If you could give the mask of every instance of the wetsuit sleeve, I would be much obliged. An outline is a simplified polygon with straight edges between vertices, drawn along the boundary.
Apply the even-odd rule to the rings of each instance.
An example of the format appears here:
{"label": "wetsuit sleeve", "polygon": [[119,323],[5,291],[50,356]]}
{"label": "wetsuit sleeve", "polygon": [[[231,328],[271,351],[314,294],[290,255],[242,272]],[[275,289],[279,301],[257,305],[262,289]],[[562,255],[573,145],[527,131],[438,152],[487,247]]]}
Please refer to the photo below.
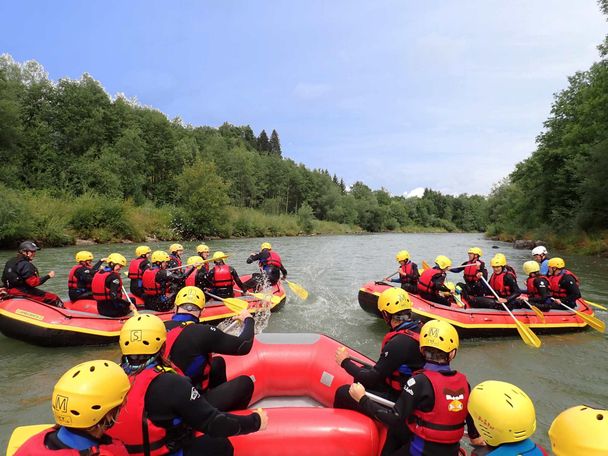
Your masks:
{"label": "wetsuit sleeve", "polygon": [[280,269],[281,272],[284,278],[285,277],[287,276],[287,271],[284,267],[282,263],[281,262]]}
{"label": "wetsuit sleeve", "polygon": [[480,262],[479,271],[482,272],[483,277],[487,280],[488,278],[488,272],[484,262],[479,260]]}
{"label": "wetsuit sleeve", "polygon": [[23,261],[18,263],[16,272],[23,280],[26,284],[32,287],[35,287],[44,283],[51,277],[46,275],[42,278],[38,276],[36,268],[29,262]]}
{"label": "wetsuit sleeve", "polygon": [[185,272],[184,278],[186,278],[190,276],[190,275],[196,271],[196,267],[192,266],[194,267],[192,267]]}
{"label": "wetsuit sleeve", "polygon": [[109,273],[106,279],[106,284],[108,287],[110,296],[112,300],[120,299],[122,295],[122,290],[121,288],[120,277],[114,272],[110,274]]}
{"label": "wetsuit sleeve", "polygon": [[340,366],[347,371],[346,372],[352,376],[355,382],[359,382],[367,388],[372,388],[383,383],[383,379],[379,372],[373,367],[360,366],[349,359],[345,359]]}
{"label": "wetsuit sleeve", "polygon": [[509,273],[508,272],[505,276],[504,281],[505,285],[506,285],[510,288],[512,292],[510,296],[506,298],[508,303],[509,302],[517,298],[521,295],[521,291],[517,282],[513,275]]}
{"label": "wetsuit sleeve", "polygon": [[245,288],[236,271],[234,268],[230,267],[230,272],[233,279],[236,284],[241,290],[245,290]]}
{"label": "wetsuit sleeve", "polygon": [[439,274],[432,279],[433,287],[435,290],[443,292],[447,292],[451,291],[445,286],[445,275]]}
{"label": "wetsuit sleeve", "polygon": [[383,380],[388,377],[403,364],[405,364],[410,367],[413,372],[423,366],[423,361],[418,344],[414,339],[404,334],[398,334],[387,342],[374,368],[380,375]]}
{"label": "wetsuit sleeve", "polygon": [[[249,256],[246,261],[247,264],[250,264],[256,261],[259,261],[264,258],[263,252],[259,252],[259,253],[252,255]],[[267,256],[268,256],[268,254],[264,255]]]}
{"label": "wetsuit sleeve", "polygon": [[243,329],[239,336],[233,336],[225,333],[210,325],[194,325],[200,332],[198,338],[200,342],[200,353],[207,353],[211,352],[219,354],[236,355],[244,355],[250,352],[253,344],[254,336],[254,320],[251,316],[245,319]]}
{"label": "wetsuit sleeve", "polygon": [[412,263],[412,274],[417,280],[420,276],[418,268],[418,266],[416,263]]}
{"label": "wetsuit sleeve", "polygon": [[580,290],[578,286],[574,277],[568,274],[563,277],[560,282],[560,286],[567,291],[567,296],[563,299],[566,301],[573,302],[580,298],[581,296]]}
{"label": "wetsuit sleeve", "polygon": [[145,397],[145,405],[149,418],[157,425],[163,427],[170,427],[172,421],[176,418],[181,418],[187,425],[212,437],[226,437],[234,435],[251,433],[259,430],[261,422],[258,414],[254,413],[242,416],[221,412],[207,402],[186,378],[173,373],[167,373],[159,376],[151,383]]}
{"label": "wetsuit sleeve", "polygon": [[460,267],[452,268],[451,268],[448,270],[454,273],[459,273],[463,271],[465,271],[464,270],[468,264],[467,262],[463,262]]}
{"label": "wetsuit sleeve", "polygon": [[[103,263],[101,260],[99,260],[93,265],[92,270],[93,272],[97,272]],[[91,276],[92,278],[92,273]]]}

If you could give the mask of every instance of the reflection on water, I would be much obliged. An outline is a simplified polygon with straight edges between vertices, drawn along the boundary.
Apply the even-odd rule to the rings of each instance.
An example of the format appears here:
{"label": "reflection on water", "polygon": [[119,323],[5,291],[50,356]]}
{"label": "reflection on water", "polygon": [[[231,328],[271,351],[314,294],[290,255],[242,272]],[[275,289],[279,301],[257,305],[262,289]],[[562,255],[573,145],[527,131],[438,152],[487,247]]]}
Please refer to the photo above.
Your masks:
{"label": "reflection on water", "polygon": [[[437,254],[445,254],[457,263],[467,259],[466,250],[472,246],[481,246],[486,262],[495,252],[502,251],[520,274],[523,262],[531,259],[527,250],[514,250],[507,244],[487,240],[477,234],[380,234],[374,235],[301,237],[268,239],[282,256],[290,278],[311,292],[307,301],[301,301],[288,290],[288,301],[282,310],[271,317],[266,332],[317,332],[324,333],[373,358],[377,357],[382,338],[386,331],[385,323],[363,312],[357,302],[358,289],[365,282],[384,278],[397,270],[394,254],[401,249],[409,250],[414,262],[421,264],[423,259],[430,263]],[[547,430],[552,419],[565,408],[582,403],[593,403],[608,407],[607,389],[603,384],[608,375],[608,337],[593,331],[580,333],[540,337],[544,345],[538,350],[528,347],[517,336],[494,339],[468,339],[463,341],[454,366],[467,374],[472,385],[486,379],[499,379],[517,384],[533,398],[537,410],[538,430],[535,436],[540,443],[548,445]],[[18,425],[45,422],[51,422],[50,397],[52,386],[62,373],[74,364],[93,358],[120,359],[117,347],[98,347],[47,349],[32,346],[0,336],[0,357],[3,367],[0,372],[0,448],[4,448],[12,429]],[[608,304],[608,259],[563,255],[569,268],[581,278],[583,294],[596,302]],[[73,263],[74,253],[82,248],[69,247],[58,249],[45,249],[38,253],[36,263],[43,275],[53,268],[58,274],[43,287],[63,296],[67,295],[67,274]],[[259,247],[260,239],[209,241],[210,249],[221,249],[230,255],[228,261],[241,274],[256,272],[254,265],[247,265],[244,260]],[[135,245],[88,246],[98,259],[116,250],[132,259]],[[186,255],[194,253],[197,242],[185,243]],[[0,252],[2,264],[13,252]],[[153,249],[167,248],[167,244],[150,245]],[[608,314],[601,311],[599,317],[606,320]]]}

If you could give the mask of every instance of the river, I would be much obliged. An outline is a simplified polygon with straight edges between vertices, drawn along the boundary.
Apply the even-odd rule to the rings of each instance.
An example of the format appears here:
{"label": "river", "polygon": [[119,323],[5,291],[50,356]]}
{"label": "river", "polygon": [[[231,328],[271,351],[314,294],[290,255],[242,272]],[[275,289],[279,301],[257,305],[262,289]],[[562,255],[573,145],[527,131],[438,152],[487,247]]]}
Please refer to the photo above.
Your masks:
{"label": "river", "polygon": [[[493,254],[500,251],[517,270],[522,284],[521,264],[531,258],[528,250],[515,250],[509,244],[487,240],[480,234],[370,234],[366,235],[266,238],[281,255],[291,280],[304,286],[310,293],[308,300],[303,302],[290,292],[285,308],[272,316],[266,332],[313,332],[324,333],[375,359],[386,328],[384,323],[361,310],[357,301],[358,287],[370,280],[379,280],[397,270],[394,254],[400,249],[408,249],[413,260],[420,265],[423,259],[430,263],[437,254],[448,255],[456,265],[467,258],[466,251],[471,246],[481,246],[487,264]],[[580,333],[540,336],[544,346],[537,350],[526,346],[519,337],[463,340],[453,366],[467,375],[472,385],[491,378],[517,384],[533,398],[536,407],[538,424],[535,439],[548,447],[547,431],[552,420],[559,412],[571,406],[583,403],[608,408],[608,388],[603,384],[608,375],[608,344],[606,335],[591,330]],[[53,385],[63,372],[79,362],[95,358],[120,359],[117,346],[72,348],[41,348],[0,336],[0,392],[0,448],[5,448],[12,429],[19,425],[52,422],[50,399]],[[97,259],[116,251],[132,259],[136,245],[128,244],[44,249],[38,253],[35,261],[42,275],[53,269],[58,274],[42,288],[67,296],[67,274],[73,264],[76,250],[90,249]],[[608,304],[608,259],[604,258],[564,255],[567,267],[579,276],[583,296],[595,302]],[[256,267],[245,263],[246,256],[260,247],[261,239],[209,241],[211,250],[221,250],[230,255],[228,262],[241,274],[254,272]],[[184,243],[186,256],[195,254],[196,243]],[[0,251],[2,265],[14,252]],[[169,243],[149,244],[153,250],[166,248]],[[599,311],[598,317],[607,321],[608,313]],[[549,252],[554,256],[560,252]]]}

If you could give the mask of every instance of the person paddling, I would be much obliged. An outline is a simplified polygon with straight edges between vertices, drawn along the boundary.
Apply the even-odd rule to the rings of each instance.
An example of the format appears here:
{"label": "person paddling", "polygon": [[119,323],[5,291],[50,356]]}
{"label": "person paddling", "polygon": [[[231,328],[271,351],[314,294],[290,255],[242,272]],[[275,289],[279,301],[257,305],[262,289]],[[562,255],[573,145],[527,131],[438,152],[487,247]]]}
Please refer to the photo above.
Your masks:
{"label": "person paddling", "polygon": [[171,291],[171,284],[182,279],[177,277],[172,272],[167,270],[170,259],[168,254],[161,250],[153,252],[151,256],[151,267],[144,272],[142,279],[144,294],[144,307],[149,310],[158,311],[167,311],[172,309],[175,296]]}
{"label": "person paddling", "polygon": [[122,442],[113,439],[106,433],[113,425],[130,387],[129,379],[119,365],[110,360],[95,360],[82,363],[68,370],[55,385],[52,396],[52,410],[56,425],[31,437],[15,452],[14,456],[62,455],[101,455],[128,456],[127,450]]}
{"label": "person paddling", "polygon": [[460,287],[465,298],[469,296],[483,296],[486,290],[483,282],[481,278],[488,279],[488,272],[484,262],[480,259],[483,254],[481,249],[477,247],[472,247],[468,249],[468,260],[463,263],[460,267],[452,268],[451,267],[450,272],[458,273],[463,272],[464,284],[460,283],[458,284]]}
{"label": "person paddling", "polygon": [[206,279],[211,283],[212,289],[211,293],[223,298],[235,297],[233,288],[235,284],[240,288],[238,289],[245,291],[246,288],[240,279],[235,269],[223,261],[229,257],[223,251],[218,251],[213,254],[214,267],[209,272]]}
{"label": "person paddling", "polygon": [[92,261],[94,257],[92,253],[88,251],[80,251],[75,255],[76,265],[70,271],[68,275],[68,294],[71,302],[81,299],[92,299],[93,295],[91,286],[94,276],[98,271],[101,266],[106,259],[104,258],[98,261],[93,266]]}
{"label": "person paddling", "polygon": [[170,245],[168,253],[170,258],[169,262],[168,267],[171,268],[182,266],[181,256],[184,250],[184,248],[181,244],[175,243]]}
{"label": "person paddling", "polygon": [[198,256],[192,256],[187,259],[187,264],[191,267],[185,270],[185,286],[195,286],[201,289],[207,288],[211,285],[207,279],[207,271],[205,268],[209,263],[201,264],[202,258]]}
{"label": "person paddling", "polygon": [[97,309],[99,314],[110,317],[122,317],[127,315],[131,312],[131,307],[130,303],[123,294],[123,285],[120,270],[127,265],[126,259],[123,255],[116,253],[112,253],[107,258],[107,265],[95,274],[91,285],[92,289],[93,297],[97,302]]}
{"label": "person paddling", "polygon": [[46,275],[41,277],[36,266],[33,263],[36,253],[40,248],[32,241],[24,241],[19,245],[17,256],[8,260],[5,265],[2,276],[2,281],[9,295],[26,297],[33,300],[59,307],[63,307],[63,303],[59,296],[53,293],[47,292],[37,288],[51,278],[55,278],[55,272],[51,271]]}
{"label": "person paddling", "polygon": [[424,270],[418,281],[418,289],[420,296],[424,299],[447,306],[451,305],[449,297],[452,293],[450,289],[445,286],[446,274],[447,270],[451,267],[452,261],[447,257],[443,255],[438,255],[435,259],[435,267]]}
{"label": "person paddling", "polygon": [[523,390],[512,384],[500,381],[489,380],[479,383],[471,392],[468,405],[470,413],[487,446],[474,449],[470,456],[549,456],[546,450],[533,442],[530,438],[536,430],[536,418],[534,405],[531,399]]}
{"label": "person paddling", "polygon": [[552,302],[549,279],[540,273],[540,265],[534,260],[523,263],[523,268],[524,272],[528,277],[526,281],[526,285],[529,303],[538,307],[542,311],[549,311],[552,307]]}
{"label": "person paddling", "polygon": [[192,383],[210,404],[222,411],[246,409],[253,394],[254,384],[250,376],[242,375],[227,381],[225,360],[217,354],[236,355],[246,355],[252,349],[254,337],[254,319],[248,310],[244,310],[234,318],[243,324],[240,336],[229,335],[208,324],[199,322],[205,306],[205,297],[202,290],[192,285],[179,290],[175,301],[176,309],[171,321],[164,322],[168,332],[165,350],[166,356],[187,376],[191,379]]}
{"label": "person paddling", "polygon": [[571,308],[576,308],[577,304],[576,302],[581,296],[578,277],[565,268],[565,263],[563,259],[555,256],[548,261],[549,271],[549,279],[551,294],[558,307],[563,308],[558,304],[563,304]]}
{"label": "person paddling", "polygon": [[417,264],[411,261],[409,252],[406,250],[401,250],[396,255],[396,259],[400,266],[398,272],[400,277],[391,279],[391,282],[401,283],[401,288],[410,293],[418,293],[418,281],[420,276]]}
{"label": "person paddling", "polygon": [[[506,257],[502,254],[496,254],[490,261],[493,272],[488,283],[492,289],[499,297],[498,301],[493,297],[469,297],[469,304],[475,308],[492,308],[498,310],[504,310],[502,304],[504,304],[511,310],[522,307],[523,303],[518,299],[521,294],[521,291],[511,267],[507,265]],[[486,293],[491,294],[490,289]]]}
{"label": "person paddling", "polygon": [[264,285],[275,285],[281,278],[286,280],[287,272],[283,265],[280,255],[274,250],[269,242],[265,242],[261,244],[259,253],[253,253],[247,258],[246,263],[249,264],[258,261],[260,273],[254,273],[248,281],[244,283],[245,289],[256,289],[256,291],[264,287]]}

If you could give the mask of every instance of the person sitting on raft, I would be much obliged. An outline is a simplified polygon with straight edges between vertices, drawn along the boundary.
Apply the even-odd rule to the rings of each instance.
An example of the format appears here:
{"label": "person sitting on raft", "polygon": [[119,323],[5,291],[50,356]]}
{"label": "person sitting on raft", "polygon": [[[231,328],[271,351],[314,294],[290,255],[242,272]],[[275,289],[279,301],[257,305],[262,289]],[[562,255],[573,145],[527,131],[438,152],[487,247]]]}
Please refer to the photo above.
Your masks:
{"label": "person sitting on raft", "polygon": [[93,297],[97,302],[97,309],[99,314],[110,317],[122,317],[128,315],[131,310],[131,306],[123,294],[123,285],[120,270],[127,265],[126,259],[123,255],[116,253],[112,253],[107,258],[107,265],[95,274],[91,285],[92,289]]}
{"label": "person sitting on raft", "polygon": [[209,257],[210,250],[208,246],[204,244],[201,244],[197,246],[197,252],[198,256],[205,262],[201,265],[202,269],[206,272],[209,272],[210,268],[209,262],[207,261]]}
{"label": "person sitting on raft", "polygon": [[[410,260],[410,253],[406,250],[401,250],[396,255],[396,259],[400,266],[398,273],[400,277],[391,279],[391,282],[400,283],[402,289],[409,293],[418,293],[418,281],[420,276],[417,265]],[[385,281],[389,279],[386,277]]]}
{"label": "person sitting on raft", "polygon": [[559,303],[564,304],[571,308],[576,308],[577,304],[576,302],[581,296],[578,278],[571,272],[565,268],[565,263],[563,259],[555,256],[548,261],[549,269],[549,278],[550,288],[553,299],[558,304],[553,304],[557,308],[562,308]]}
{"label": "person sitting on raft", "polygon": [[[504,310],[503,304],[507,306],[510,310],[517,308],[523,307],[522,302],[517,298],[522,294],[515,276],[511,271],[507,265],[506,257],[502,254],[496,254],[490,261],[493,273],[489,281],[489,285],[499,297],[498,301],[493,297],[469,297],[468,301],[471,307],[476,308],[491,308],[499,310]],[[492,293],[489,289],[486,293]]]}
{"label": "person sitting on raft", "polygon": [[184,247],[180,244],[174,243],[169,248],[169,258],[170,258],[168,266],[169,268],[173,268],[177,267],[182,266],[181,254],[183,253]]}
{"label": "person sitting on raft", "polygon": [[470,456],[506,456],[510,455],[543,456],[549,456],[545,449],[534,443],[530,438],[536,430],[536,418],[534,405],[531,399],[523,390],[512,384],[500,381],[489,380],[478,384],[471,392],[468,405],[469,412],[487,445],[488,446],[475,448]]}
{"label": "person sitting on raft", "polygon": [[41,302],[59,307],[63,307],[63,303],[58,295],[41,290],[37,287],[43,284],[51,278],[55,277],[55,271],[50,271],[46,276],[40,277],[38,269],[33,263],[36,253],[40,248],[32,241],[24,241],[19,245],[17,256],[8,260],[5,265],[2,276],[2,281],[9,295],[26,297],[35,301]]}
{"label": "person sitting on raft", "polygon": [[387,408],[374,402],[365,395],[366,389],[359,383],[353,383],[348,392],[365,412],[388,426],[389,432],[381,455],[459,456],[460,452],[460,441],[464,434],[465,422],[467,426],[469,439],[473,445],[485,445],[468,410],[470,386],[465,375],[451,369],[450,362],[456,355],[459,345],[459,338],[455,328],[447,321],[431,320],[422,327],[420,334],[420,349],[426,362],[422,370],[418,371],[406,383],[393,409]]}
{"label": "person sitting on raft", "polygon": [[555,456],[603,456],[608,455],[608,410],[584,405],[580,405],[568,409],[560,413],[553,421],[548,432],[552,447],[552,451]]}
{"label": "person sitting on raft", "polygon": [[76,265],[71,269],[68,275],[68,294],[71,302],[81,299],[92,299],[93,295],[91,286],[93,278],[103,263],[106,259],[102,258],[93,265],[91,261],[95,258],[92,253],[88,251],[79,251],[75,256]]}
{"label": "person sitting on raft", "polygon": [[275,285],[281,278],[286,280],[287,272],[282,263],[281,257],[276,251],[272,250],[272,246],[268,241],[261,244],[259,253],[253,253],[247,258],[246,263],[249,264],[258,261],[260,273],[254,273],[251,278],[243,284],[248,289],[261,289],[269,285]]}
{"label": "person sitting on raft", "polygon": [[464,271],[464,284],[460,283],[459,284],[465,298],[468,296],[482,296],[486,293],[486,288],[481,278],[482,277],[487,280],[488,274],[485,264],[481,259],[483,253],[481,249],[477,247],[471,247],[468,251],[468,260],[459,267],[451,268],[449,272],[459,273]]}
{"label": "person sitting on raft", "polygon": [[540,269],[539,265],[536,261],[532,260],[530,261],[526,261],[523,265],[524,272],[528,277],[526,281],[526,285],[529,303],[538,307],[542,311],[549,311],[552,307],[552,302],[549,279],[540,273]]}
{"label": "person sitting on raft", "polygon": [[[359,366],[356,362],[349,359],[346,347],[338,347],[335,356],[336,362],[352,376],[356,382],[363,384],[366,388],[381,396],[393,401],[397,399],[407,381],[415,371],[419,370],[425,364],[420,349],[419,344],[421,321],[412,318],[412,303],[406,291],[400,288],[390,288],[382,292],[378,300],[378,309],[388,326],[388,332],[384,337],[380,351],[380,356],[374,366]],[[334,408],[344,408],[364,412],[348,393],[349,385],[343,385],[337,389],[334,400]]]}
{"label": "person sitting on raft", "polygon": [[171,455],[193,456],[200,455],[228,456],[233,455],[234,449],[227,436],[247,434],[265,429],[268,421],[267,413],[262,409],[240,415],[221,412],[211,405],[192,385],[188,378],[175,372],[164,356],[164,347],[167,335],[163,320],[152,314],[141,314],[130,318],[121,329],[119,343],[122,354],[122,367],[130,377],[132,386],[127,396],[127,400],[110,432],[113,438],[121,440],[132,454]]}
{"label": "person sitting on raft", "polygon": [[546,247],[541,245],[536,247],[532,249],[531,253],[535,260],[535,261],[539,263],[540,267],[540,272],[542,276],[547,276],[549,272],[548,257],[547,259],[548,253]]}
{"label": "person sitting on raft", "polygon": [[168,254],[165,251],[159,250],[153,252],[151,256],[151,267],[144,272],[142,280],[144,291],[144,305],[145,309],[162,312],[173,309],[173,304],[175,297],[175,293],[171,293],[171,287],[172,283],[183,280],[182,278],[175,276],[172,272],[167,270],[170,259]]}
{"label": "person sitting on raft", "polygon": [[56,454],[128,456],[127,450],[122,442],[113,439],[106,433],[113,425],[130,387],[129,379],[120,366],[110,360],[95,360],[82,363],[68,370],[55,385],[52,396],[52,410],[56,425],[28,438],[13,456],[51,455]]}
{"label": "person sitting on raft", "polygon": [[143,298],[143,285],[142,280],[144,271],[150,267],[150,263],[149,259],[152,251],[149,246],[138,246],[135,251],[136,258],[130,261],[128,272],[128,277],[130,280],[130,292],[134,295]]}
{"label": "person sitting on raft", "polygon": [[212,285],[211,293],[223,298],[234,297],[234,292],[233,288],[235,284],[239,287],[239,289],[244,291],[247,289],[239,277],[235,269],[224,262],[224,260],[229,257],[222,251],[218,251],[213,254],[214,267],[208,272],[207,279]]}
{"label": "person sitting on raft", "polygon": [[424,299],[447,306],[451,306],[451,302],[449,299],[452,293],[450,289],[445,286],[446,273],[452,264],[451,260],[447,257],[443,255],[438,255],[435,259],[435,266],[424,271],[418,281],[418,289],[420,296]]}
{"label": "person sitting on raft", "polygon": [[201,264],[202,258],[198,256],[192,256],[188,258],[187,265],[191,267],[185,270],[185,286],[195,286],[201,289],[209,288],[211,285],[207,280],[207,270],[203,267],[208,264]]}
{"label": "person sitting on raft", "polygon": [[254,321],[249,311],[244,310],[234,318],[243,324],[240,336],[229,335],[206,323],[201,323],[200,318],[205,305],[205,297],[202,290],[192,285],[179,290],[175,300],[176,310],[171,320],[165,323],[167,334],[165,356],[187,376],[191,379],[192,383],[209,403],[221,411],[226,411],[246,409],[251,399],[254,389],[253,381],[248,375],[242,375],[227,381],[225,359],[216,354],[237,355],[246,355],[252,349],[254,337]]}

